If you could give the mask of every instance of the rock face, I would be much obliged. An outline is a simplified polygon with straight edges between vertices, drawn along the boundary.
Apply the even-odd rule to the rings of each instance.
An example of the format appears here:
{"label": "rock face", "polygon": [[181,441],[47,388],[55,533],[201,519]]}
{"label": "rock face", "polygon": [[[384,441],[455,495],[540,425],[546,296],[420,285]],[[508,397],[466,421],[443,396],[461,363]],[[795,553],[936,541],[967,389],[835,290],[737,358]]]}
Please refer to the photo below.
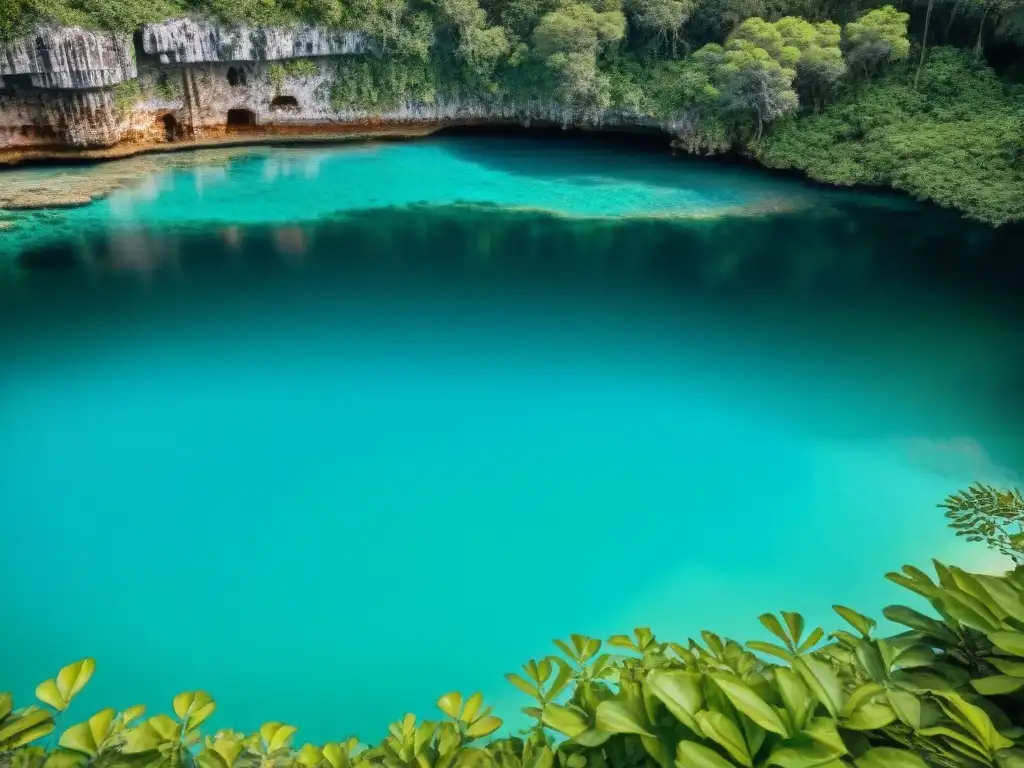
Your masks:
{"label": "rock face", "polygon": [[88,89],[109,87],[137,77],[137,72],[132,41],[129,35],[85,30],[77,28],[51,28],[37,30],[35,34],[12,42],[0,51],[0,82],[10,88],[25,86],[41,89]]}
{"label": "rock face", "polygon": [[161,64],[193,64],[204,63],[278,60],[305,57],[333,56],[374,52],[371,40],[364,32],[349,30],[336,30],[310,25],[303,25],[293,28],[265,28],[242,25],[226,27],[213,23],[185,18],[144,26],[142,32],[143,49],[147,55],[158,56]]}
{"label": "rock face", "polygon": [[[0,49],[0,150],[108,147],[126,142],[142,146],[274,133],[329,135],[389,125],[436,125],[440,123],[547,121],[564,125],[658,126],[658,122],[646,116],[608,110],[574,110],[553,102],[482,101],[444,97],[409,99],[390,108],[373,112],[337,101],[331,96],[344,75],[338,63],[348,55],[380,55],[375,42],[363,32],[305,25],[288,28],[227,27],[208,21],[185,18],[145,26],[139,33],[140,49],[136,51],[130,36],[73,29],[46,29]],[[276,66],[275,61],[305,59],[303,67]]]}

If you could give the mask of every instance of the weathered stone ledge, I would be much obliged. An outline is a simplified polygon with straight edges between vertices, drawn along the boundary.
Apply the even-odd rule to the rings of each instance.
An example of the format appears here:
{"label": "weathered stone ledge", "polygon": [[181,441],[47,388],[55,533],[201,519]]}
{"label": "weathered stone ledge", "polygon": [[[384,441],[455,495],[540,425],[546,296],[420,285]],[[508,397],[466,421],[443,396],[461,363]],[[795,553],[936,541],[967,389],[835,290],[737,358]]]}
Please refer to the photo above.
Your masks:
{"label": "weathered stone ledge", "polygon": [[0,50],[0,84],[9,88],[28,87],[43,89],[93,89],[113,86],[137,76],[133,45],[130,35],[73,28],[54,27],[37,29],[33,34],[9,43]]}
{"label": "weathered stone ledge", "polygon": [[148,55],[157,56],[162,64],[190,64],[251,61],[268,61],[307,57],[334,56],[371,53],[376,49],[368,35],[358,30],[340,30],[306,24],[293,27],[253,27],[245,25],[227,26],[208,21],[183,18],[145,25],[142,30],[143,50]]}

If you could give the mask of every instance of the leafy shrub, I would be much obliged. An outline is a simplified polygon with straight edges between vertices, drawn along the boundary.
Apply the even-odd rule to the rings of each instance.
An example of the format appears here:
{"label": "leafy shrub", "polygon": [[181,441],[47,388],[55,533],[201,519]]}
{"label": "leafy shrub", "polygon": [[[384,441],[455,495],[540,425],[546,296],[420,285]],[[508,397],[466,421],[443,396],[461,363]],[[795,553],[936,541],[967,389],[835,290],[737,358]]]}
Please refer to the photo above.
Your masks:
{"label": "leafy shrub", "polygon": [[944,206],[958,208],[971,217],[996,225],[1024,218],[1024,166],[1017,159],[1016,149],[1024,145],[1024,92],[1004,86],[989,67],[976,64],[968,53],[942,46],[931,51],[917,89],[913,84],[913,69],[895,70],[877,81],[862,86],[818,115],[804,115],[781,121],[755,151],[756,157],[771,168],[799,168],[816,180],[843,185],[888,185]]}
{"label": "leafy shrub", "polygon": [[[172,702],[174,717],[162,714],[142,720],[143,707],[102,711],[64,731],[53,749],[35,746],[94,674],[95,662],[87,658],[66,667],[35,690],[40,706],[14,710],[10,694],[0,695],[0,764],[29,768],[70,768],[150,766],[165,768],[561,768],[923,768],[1016,768],[1024,764],[1024,565],[1002,576],[971,573],[935,562],[936,580],[911,565],[886,577],[930,602],[934,617],[902,605],[885,608],[883,616],[907,630],[893,636],[878,636],[875,621],[843,605],[833,607],[846,626],[827,635],[821,627],[809,628],[799,613],[764,614],[758,620],[773,638],[740,643],[706,631],[684,643],[661,641],[646,627],[602,641],[580,635],[554,642],[559,653],[524,663],[523,674],[508,673],[507,680],[534,701],[523,710],[535,723],[520,737],[500,738],[482,746],[479,741],[497,732],[504,722],[484,707],[481,695],[446,694],[436,701],[444,719],[420,722],[411,713],[389,727],[389,735],[376,747],[362,748],[358,740],[294,747],[295,726],[270,721],[250,735],[228,730],[204,736],[200,729],[217,705],[205,691],[181,693]],[[1010,510],[1018,519],[1020,495],[978,486],[943,503],[959,532]],[[992,542],[1020,554],[1019,538]]]}

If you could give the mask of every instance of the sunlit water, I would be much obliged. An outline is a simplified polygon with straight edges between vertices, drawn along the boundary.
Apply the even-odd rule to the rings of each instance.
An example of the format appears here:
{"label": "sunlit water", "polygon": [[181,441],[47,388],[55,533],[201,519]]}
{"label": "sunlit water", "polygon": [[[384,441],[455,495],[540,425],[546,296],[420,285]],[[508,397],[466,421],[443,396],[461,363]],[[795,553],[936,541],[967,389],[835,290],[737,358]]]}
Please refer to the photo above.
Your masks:
{"label": "sunlit water", "polygon": [[81,654],[96,656],[100,670],[70,718],[140,702],[164,709],[179,690],[205,688],[220,702],[216,724],[250,729],[271,718],[297,724],[301,739],[376,738],[406,711],[432,716],[434,698],[450,689],[482,690],[505,717],[526,703],[501,677],[572,631],[602,636],[644,625],[681,641],[707,627],[743,640],[759,638],[758,613],[797,609],[831,629],[836,601],[874,614],[905,595],[882,578],[885,571],[937,557],[987,569],[999,565],[949,534],[936,503],[970,481],[1015,482],[1024,465],[1024,368],[1020,231],[986,229],[896,198],[826,191],[751,171],[584,143],[460,138],[401,145],[257,151],[153,175],[85,208],[9,214],[0,249],[11,269],[0,287],[0,552],[6,586],[0,601],[1,685],[28,703],[34,684]]}

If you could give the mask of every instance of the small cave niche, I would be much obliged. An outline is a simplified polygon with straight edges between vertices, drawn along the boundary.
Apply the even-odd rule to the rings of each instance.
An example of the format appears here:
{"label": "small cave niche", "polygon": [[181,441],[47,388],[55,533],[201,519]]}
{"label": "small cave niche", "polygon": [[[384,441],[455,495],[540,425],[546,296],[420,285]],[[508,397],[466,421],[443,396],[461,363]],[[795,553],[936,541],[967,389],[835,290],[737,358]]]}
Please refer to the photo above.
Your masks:
{"label": "small cave niche", "polygon": [[272,100],[270,106],[271,110],[299,110],[299,105],[298,101],[295,96],[286,95],[279,95]]}
{"label": "small cave niche", "polygon": [[245,69],[241,68],[230,67],[226,73],[226,77],[229,85],[232,87],[246,86],[247,80]]}
{"label": "small cave niche", "polygon": [[181,136],[181,126],[175,117],[170,114],[165,114],[159,119],[163,126],[165,139],[168,143],[178,140]]}
{"label": "small cave niche", "polygon": [[254,127],[256,124],[256,116],[253,111],[246,109],[229,109],[227,113],[226,124],[228,128],[243,128]]}

